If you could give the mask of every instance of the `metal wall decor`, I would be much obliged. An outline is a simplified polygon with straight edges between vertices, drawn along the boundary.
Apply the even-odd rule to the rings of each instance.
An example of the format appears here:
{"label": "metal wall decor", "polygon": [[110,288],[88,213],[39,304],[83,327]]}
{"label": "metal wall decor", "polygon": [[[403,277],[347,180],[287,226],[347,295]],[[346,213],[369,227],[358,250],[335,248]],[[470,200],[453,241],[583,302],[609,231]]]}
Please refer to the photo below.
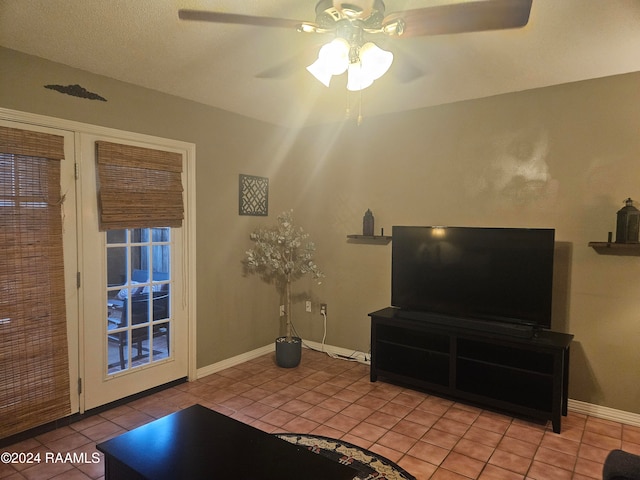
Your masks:
{"label": "metal wall decor", "polygon": [[77,84],[64,86],[62,85],[50,84],[52,85],[44,85],[45,88],[57,91],[61,93],[77,97],[82,98],[93,100],[97,100],[106,102],[107,100],[103,97],[93,92],[88,91],[83,87]]}
{"label": "metal wall decor", "polygon": [[268,216],[268,198],[269,180],[267,177],[263,177],[239,174],[239,215],[262,216]]}

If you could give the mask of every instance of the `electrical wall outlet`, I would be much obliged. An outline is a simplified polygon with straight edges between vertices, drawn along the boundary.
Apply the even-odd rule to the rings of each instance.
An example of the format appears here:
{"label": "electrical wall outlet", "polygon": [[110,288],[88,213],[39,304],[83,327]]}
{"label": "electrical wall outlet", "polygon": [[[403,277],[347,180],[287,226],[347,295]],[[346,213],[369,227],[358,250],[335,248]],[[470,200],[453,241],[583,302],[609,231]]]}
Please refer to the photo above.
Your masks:
{"label": "electrical wall outlet", "polygon": [[306,312],[311,313],[312,311],[312,302],[308,300],[307,300],[305,304],[305,308]]}
{"label": "electrical wall outlet", "polygon": [[285,315],[285,307],[284,305],[280,305],[280,310],[279,308],[280,315],[281,317]]}
{"label": "electrical wall outlet", "polygon": [[321,304],[320,305],[320,314],[322,315],[326,315],[327,313],[327,304],[323,304],[325,303]]}

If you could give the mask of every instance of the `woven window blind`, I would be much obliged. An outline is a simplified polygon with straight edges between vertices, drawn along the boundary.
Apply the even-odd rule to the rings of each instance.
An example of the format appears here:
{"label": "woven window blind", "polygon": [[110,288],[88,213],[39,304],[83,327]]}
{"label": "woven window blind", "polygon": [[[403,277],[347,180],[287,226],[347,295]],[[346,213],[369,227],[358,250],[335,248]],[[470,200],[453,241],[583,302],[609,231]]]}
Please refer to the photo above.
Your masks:
{"label": "woven window blind", "polygon": [[100,231],[116,229],[160,227],[181,227],[184,216],[182,192],[182,155],[177,153],[100,141],[96,142],[98,175],[98,202],[100,214]]}
{"label": "woven window blind", "polygon": [[0,127],[0,417],[0,439],[71,414],[67,339],[62,236],[62,198],[60,190],[60,161],[64,156],[63,138],[58,136],[4,127]]}

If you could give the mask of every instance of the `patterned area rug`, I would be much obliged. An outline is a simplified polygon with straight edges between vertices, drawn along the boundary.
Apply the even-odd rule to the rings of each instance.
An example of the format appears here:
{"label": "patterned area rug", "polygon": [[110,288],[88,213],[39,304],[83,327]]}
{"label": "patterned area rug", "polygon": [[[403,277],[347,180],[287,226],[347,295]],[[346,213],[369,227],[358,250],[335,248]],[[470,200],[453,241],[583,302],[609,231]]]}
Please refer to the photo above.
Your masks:
{"label": "patterned area rug", "polygon": [[358,473],[354,480],[417,480],[413,476],[391,461],[379,455],[347,442],[326,437],[313,435],[301,434],[277,433],[276,436],[291,443],[307,447],[311,451],[356,469]]}

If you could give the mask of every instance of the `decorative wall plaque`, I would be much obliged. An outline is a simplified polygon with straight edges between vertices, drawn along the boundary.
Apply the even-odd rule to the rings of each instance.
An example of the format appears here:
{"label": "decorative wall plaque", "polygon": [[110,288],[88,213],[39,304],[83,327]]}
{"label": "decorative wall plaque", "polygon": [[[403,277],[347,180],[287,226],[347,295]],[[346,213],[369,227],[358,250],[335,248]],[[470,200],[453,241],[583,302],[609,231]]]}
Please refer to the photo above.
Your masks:
{"label": "decorative wall plaque", "polygon": [[52,85],[44,85],[45,88],[57,91],[61,93],[77,97],[82,98],[93,100],[97,100],[106,102],[107,100],[103,97],[93,92],[88,91],[83,87],[77,84],[64,86],[62,85],[50,84]]}
{"label": "decorative wall plaque", "polygon": [[263,177],[239,174],[239,215],[262,216],[268,216],[268,196],[269,180],[267,177]]}

